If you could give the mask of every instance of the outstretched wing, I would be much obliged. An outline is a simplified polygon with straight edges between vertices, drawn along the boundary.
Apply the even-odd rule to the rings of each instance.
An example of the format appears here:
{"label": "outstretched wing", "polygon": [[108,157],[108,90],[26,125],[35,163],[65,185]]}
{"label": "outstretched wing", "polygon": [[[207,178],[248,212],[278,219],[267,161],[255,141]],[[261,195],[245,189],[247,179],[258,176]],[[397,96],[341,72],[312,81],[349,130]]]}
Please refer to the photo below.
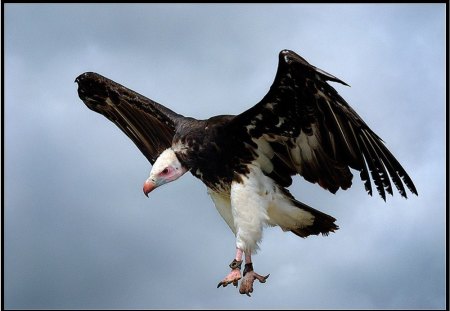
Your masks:
{"label": "outstretched wing", "polygon": [[78,93],[80,98],[90,109],[103,115],[119,127],[136,145],[148,160],[153,164],[161,152],[170,147],[175,131],[176,123],[182,116],[159,104],[113,81],[96,73],[90,72],[86,72],[77,77],[75,81],[78,83]]}
{"label": "outstretched wing", "polygon": [[283,186],[289,186],[292,182],[291,176],[298,173],[311,183],[316,183],[334,193],[340,188],[346,189],[351,186],[352,174],[349,167],[359,171],[367,192],[372,196],[372,189],[369,172],[381,197],[385,200],[385,192],[392,194],[391,179],[402,196],[406,197],[405,184],[413,194],[417,194],[414,184],[403,168],[380,139],[327,81],[346,83],[320,69],[313,66],[294,52],[284,49],[279,55],[279,64],[275,79],[268,93],[258,104],[234,118],[230,126],[250,136],[252,143],[247,144],[247,148],[252,148],[266,173]]}

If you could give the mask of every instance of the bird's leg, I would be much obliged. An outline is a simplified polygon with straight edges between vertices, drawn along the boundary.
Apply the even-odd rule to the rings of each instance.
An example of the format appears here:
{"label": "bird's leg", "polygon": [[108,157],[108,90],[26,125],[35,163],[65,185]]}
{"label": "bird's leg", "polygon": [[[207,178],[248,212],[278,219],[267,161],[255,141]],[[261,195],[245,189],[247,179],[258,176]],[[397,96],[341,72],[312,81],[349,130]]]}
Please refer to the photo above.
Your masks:
{"label": "bird's leg", "polygon": [[243,273],[243,279],[240,286],[239,291],[242,294],[246,294],[248,297],[253,291],[253,282],[257,279],[261,283],[265,283],[270,274],[266,276],[262,276],[253,271],[253,267],[251,259],[251,254],[249,253],[250,254],[245,253],[245,267]]}
{"label": "bird's leg", "polygon": [[237,248],[235,258],[230,265],[231,271],[218,285],[217,288],[221,286],[225,287],[229,284],[231,283],[235,286],[237,287],[238,283],[238,282],[241,278],[241,274],[240,270],[241,268],[243,251],[241,249]]}

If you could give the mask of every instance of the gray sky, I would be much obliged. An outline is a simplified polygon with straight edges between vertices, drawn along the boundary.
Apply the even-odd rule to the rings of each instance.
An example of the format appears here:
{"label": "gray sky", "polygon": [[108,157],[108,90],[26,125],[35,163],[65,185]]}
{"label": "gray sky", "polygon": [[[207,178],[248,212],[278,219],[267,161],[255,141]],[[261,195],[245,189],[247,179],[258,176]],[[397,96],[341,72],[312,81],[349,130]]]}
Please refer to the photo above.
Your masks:
{"label": "gray sky", "polygon": [[[255,5],[144,5],[6,5],[4,9],[5,157],[4,194],[4,296],[6,308],[236,308],[356,309],[437,308],[445,307],[445,45],[445,4],[384,5],[275,4]],[[182,114],[199,118],[220,114],[237,114],[257,103],[268,91],[276,72],[279,50],[292,49],[316,66],[347,82],[351,87],[333,85],[384,141],[414,180],[420,196],[404,200],[397,193],[385,203],[380,197],[367,195],[356,171],[352,189],[333,195],[297,176],[290,190],[300,200],[337,218],[340,230],[328,237],[316,236],[304,239],[276,228],[266,229],[260,251],[254,258],[255,271],[271,275],[266,284],[256,283],[252,299],[241,295],[235,287],[217,289],[216,285],[229,271],[228,265],[234,256],[234,236],[215,209],[202,183],[190,175],[157,190],[147,199],[142,192],[142,185],[151,167],[138,149],[117,127],[102,116],[89,110],[77,96],[75,78],[86,70],[98,72]]]}

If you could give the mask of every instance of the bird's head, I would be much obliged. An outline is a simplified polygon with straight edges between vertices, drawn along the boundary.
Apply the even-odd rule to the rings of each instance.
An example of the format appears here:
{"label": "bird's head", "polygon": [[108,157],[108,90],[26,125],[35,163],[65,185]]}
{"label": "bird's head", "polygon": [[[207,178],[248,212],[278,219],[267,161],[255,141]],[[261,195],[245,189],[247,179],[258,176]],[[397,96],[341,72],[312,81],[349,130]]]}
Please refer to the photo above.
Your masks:
{"label": "bird's head", "polygon": [[149,178],[145,182],[143,188],[144,193],[148,198],[148,193],[149,193],[156,188],[162,185],[175,180],[182,176],[188,170],[180,162],[177,157],[174,151],[170,148],[162,152],[153,165]]}

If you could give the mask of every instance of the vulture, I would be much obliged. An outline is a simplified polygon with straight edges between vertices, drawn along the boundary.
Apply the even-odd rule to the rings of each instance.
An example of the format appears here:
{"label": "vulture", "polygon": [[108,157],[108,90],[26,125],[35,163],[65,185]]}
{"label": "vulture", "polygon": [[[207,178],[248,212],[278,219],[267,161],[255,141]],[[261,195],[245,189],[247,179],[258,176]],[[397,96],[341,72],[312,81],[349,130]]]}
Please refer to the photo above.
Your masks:
{"label": "vulture", "polygon": [[[373,131],[328,82],[346,83],[334,76],[312,65],[293,51],[283,49],[279,54],[278,68],[273,82],[268,92],[256,105],[237,115],[220,115],[204,120],[184,116],[105,77],[93,72],[87,72],[78,76],[75,81],[78,85],[78,95],[88,108],[104,116],[120,128],[135,144],[152,165],[151,171],[143,186],[143,192],[147,195],[156,188],[179,178],[188,171],[204,183],[216,208],[235,236],[236,253],[229,266],[231,270],[220,282],[217,287],[240,283],[239,292],[251,296],[255,279],[264,284],[269,275],[263,276],[253,270],[252,257],[257,251],[265,227],[276,226],[303,238],[313,235],[326,235],[337,230],[336,219],[297,200],[288,190],[296,173],[334,194],[340,189],[345,190],[351,187],[353,175],[351,170],[358,171],[367,193],[372,196],[372,183],[381,197],[386,201],[386,193],[392,195],[394,186],[402,196],[407,198],[406,186],[416,196],[417,191],[410,177],[379,136]],[[241,269],[245,259],[242,275]]]}

